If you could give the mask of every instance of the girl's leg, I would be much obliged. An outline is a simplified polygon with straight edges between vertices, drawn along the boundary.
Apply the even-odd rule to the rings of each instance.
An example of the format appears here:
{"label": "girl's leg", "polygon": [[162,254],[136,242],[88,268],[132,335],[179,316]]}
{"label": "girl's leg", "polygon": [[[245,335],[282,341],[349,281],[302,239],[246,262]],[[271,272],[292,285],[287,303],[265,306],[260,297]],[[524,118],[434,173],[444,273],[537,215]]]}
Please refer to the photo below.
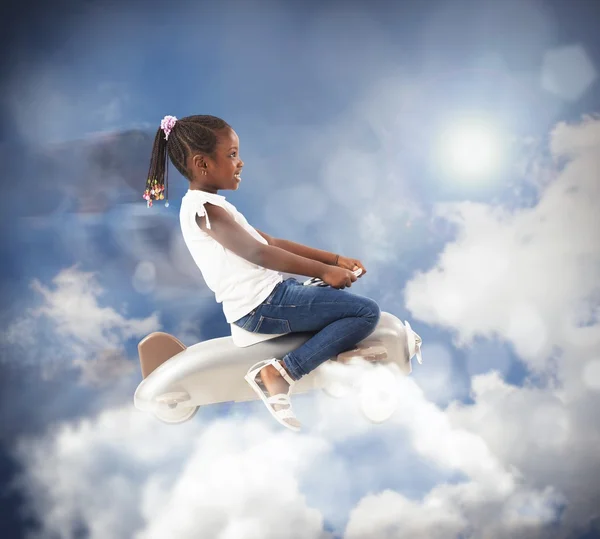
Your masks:
{"label": "girl's leg", "polygon": [[[288,279],[277,287],[268,299],[251,313],[239,321],[244,328],[250,331],[263,333],[316,332],[314,336],[297,349],[287,354],[283,359],[285,369],[295,381],[309,373],[326,360],[352,348],[373,332],[380,318],[380,309],[376,302],[366,297],[349,292],[328,287],[318,287],[304,286],[294,279]],[[273,367],[273,373],[264,372],[267,377],[272,373],[275,378],[280,376]]]}

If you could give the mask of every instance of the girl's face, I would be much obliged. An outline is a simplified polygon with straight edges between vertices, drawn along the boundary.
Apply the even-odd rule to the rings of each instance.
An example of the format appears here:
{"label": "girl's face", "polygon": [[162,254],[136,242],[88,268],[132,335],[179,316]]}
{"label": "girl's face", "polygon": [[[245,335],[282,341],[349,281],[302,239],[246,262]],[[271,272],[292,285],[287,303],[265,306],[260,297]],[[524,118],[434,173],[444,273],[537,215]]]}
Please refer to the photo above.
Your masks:
{"label": "girl's face", "polygon": [[[241,171],[243,166],[243,162],[239,156],[239,138],[233,129],[225,128],[219,132],[217,144],[214,154],[211,156],[194,156],[193,162],[196,174],[194,176],[193,187],[206,191],[215,193],[219,190],[236,190],[241,180]],[[202,171],[207,171],[204,175]]]}

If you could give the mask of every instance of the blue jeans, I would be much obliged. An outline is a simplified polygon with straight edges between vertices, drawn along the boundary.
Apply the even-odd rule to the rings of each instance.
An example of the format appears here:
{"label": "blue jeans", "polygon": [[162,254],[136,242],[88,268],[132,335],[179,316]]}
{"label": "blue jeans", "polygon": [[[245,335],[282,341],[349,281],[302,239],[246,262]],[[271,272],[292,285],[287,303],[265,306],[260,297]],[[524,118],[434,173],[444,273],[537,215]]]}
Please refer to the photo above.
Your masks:
{"label": "blue jeans", "polygon": [[281,334],[293,332],[317,332],[308,341],[282,358],[285,366],[292,379],[297,380],[310,372],[328,359],[352,348],[373,332],[380,318],[380,309],[376,302],[366,297],[330,287],[304,286],[294,278],[288,278],[276,286],[268,298],[260,305],[234,323],[245,330],[256,333],[273,334]]}

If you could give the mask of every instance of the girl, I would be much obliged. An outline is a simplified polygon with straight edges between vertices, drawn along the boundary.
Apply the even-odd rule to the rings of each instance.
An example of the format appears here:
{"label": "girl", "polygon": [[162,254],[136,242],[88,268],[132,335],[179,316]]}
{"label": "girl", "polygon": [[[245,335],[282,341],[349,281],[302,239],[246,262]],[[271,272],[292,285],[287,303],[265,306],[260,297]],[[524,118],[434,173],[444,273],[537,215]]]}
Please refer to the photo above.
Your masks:
{"label": "girl", "polygon": [[[360,261],[273,237],[252,227],[240,212],[218,192],[224,190],[238,190],[243,164],[239,154],[239,139],[234,130],[223,120],[214,116],[202,115],[179,119],[166,115],[156,133],[144,198],[150,207],[153,200],[164,200],[168,206],[168,170],[167,155],[177,170],[189,180],[189,188],[182,200],[180,212],[180,224],[184,240],[208,287],[215,293],[216,301],[222,303],[226,320],[252,332],[275,334],[294,332],[315,332],[314,336],[297,349],[283,357],[260,362],[251,367],[245,378],[278,422],[293,430],[299,430],[300,425],[292,409],[290,394],[295,382],[328,359],[350,349],[373,332],[381,314],[376,301],[343,290],[357,279],[352,270],[361,269],[364,276],[366,270]],[[331,287],[304,286],[294,278],[283,279],[281,272],[320,278]]]}

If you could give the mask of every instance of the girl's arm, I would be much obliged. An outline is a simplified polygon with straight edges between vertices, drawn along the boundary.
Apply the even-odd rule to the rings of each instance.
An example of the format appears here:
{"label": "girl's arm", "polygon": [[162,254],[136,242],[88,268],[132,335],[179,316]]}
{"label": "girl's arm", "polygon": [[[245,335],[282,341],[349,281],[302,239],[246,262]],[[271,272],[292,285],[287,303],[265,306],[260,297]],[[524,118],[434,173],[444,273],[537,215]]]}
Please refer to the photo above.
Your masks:
{"label": "girl's arm", "polygon": [[226,248],[243,258],[251,262],[266,268],[281,272],[321,278],[330,267],[326,264],[288,251],[275,245],[266,245],[260,242],[239,225],[227,211],[221,207],[206,203],[205,208],[211,225],[210,229],[206,227],[206,220],[204,216],[196,216],[196,222],[202,230]]}
{"label": "girl's arm", "polygon": [[288,240],[275,238],[257,229],[257,232],[267,241],[269,245],[277,247],[291,253],[329,265],[335,265],[338,258],[338,256],[330,252],[313,248],[297,243]]}

